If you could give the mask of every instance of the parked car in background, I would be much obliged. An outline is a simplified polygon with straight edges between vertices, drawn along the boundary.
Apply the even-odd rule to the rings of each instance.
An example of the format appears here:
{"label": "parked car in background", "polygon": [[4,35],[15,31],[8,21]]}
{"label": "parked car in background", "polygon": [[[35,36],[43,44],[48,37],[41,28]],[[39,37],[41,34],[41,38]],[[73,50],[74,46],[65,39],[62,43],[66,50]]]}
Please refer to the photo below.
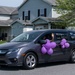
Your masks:
{"label": "parked car in background", "polygon": [[[70,61],[75,62],[75,32],[73,31],[58,29],[53,29],[49,30],[38,30],[30,31],[23,33],[12,40],[11,41],[0,45],[0,65],[16,66],[22,66],[27,69],[31,69],[35,68],[37,64],[42,63],[52,62],[61,61],[67,61],[72,60]],[[51,34],[54,34],[54,38],[53,42],[57,43],[56,44],[56,46],[57,47],[53,48],[53,53],[51,54],[46,53],[42,53],[41,49],[42,49],[43,44],[45,44],[48,42],[43,38],[45,37],[50,40],[49,37],[50,39],[49,35]],[[67,41],[67,42],[69,46],[65,48],[66,47],[61,46],[61,40],[64,39]]]}

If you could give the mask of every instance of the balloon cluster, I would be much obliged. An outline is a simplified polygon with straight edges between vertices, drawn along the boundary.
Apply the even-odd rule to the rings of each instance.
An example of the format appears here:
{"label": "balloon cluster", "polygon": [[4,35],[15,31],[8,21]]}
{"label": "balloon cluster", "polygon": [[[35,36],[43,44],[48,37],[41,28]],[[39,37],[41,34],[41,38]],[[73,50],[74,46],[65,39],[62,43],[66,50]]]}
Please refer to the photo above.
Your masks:
{"label": "balloon cluster", "polygon": [[70,45],[67,41],[66,39],[62,39],[60,44],[63,49],[66,48],[68,48]]}
{"label": "balloon cluster", "polygon": [[46,39],[47,43],[42,45],[41,53],[42,52],[44,54],[48,53],[49,55],[53,54],[53,48],[57,47],[56,46],[56,43],[54,42],[49,41],[51,40]]}

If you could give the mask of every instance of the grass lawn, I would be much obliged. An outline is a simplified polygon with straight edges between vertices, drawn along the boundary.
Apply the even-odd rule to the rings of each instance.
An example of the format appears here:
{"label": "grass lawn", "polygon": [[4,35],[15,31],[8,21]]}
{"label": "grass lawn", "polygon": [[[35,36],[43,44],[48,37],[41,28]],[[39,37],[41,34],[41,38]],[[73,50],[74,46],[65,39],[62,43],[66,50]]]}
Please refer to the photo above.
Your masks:
{"label": "grass lawn", "polygon": [[5,41],[0,41],[0,44],[7,42]]}

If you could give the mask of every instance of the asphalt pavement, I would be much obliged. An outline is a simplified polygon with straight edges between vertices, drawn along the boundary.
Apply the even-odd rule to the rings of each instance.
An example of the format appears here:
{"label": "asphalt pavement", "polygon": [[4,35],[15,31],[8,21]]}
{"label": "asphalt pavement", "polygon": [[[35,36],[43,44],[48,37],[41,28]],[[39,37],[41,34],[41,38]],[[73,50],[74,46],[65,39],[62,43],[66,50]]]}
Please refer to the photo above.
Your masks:
{"label": "asphalt pavement", "polygon": [[75,64],[74,63],[60,62],[55,63],[57,62],[53,63],[51,63],[39,64],[35,69],[29,70],[25,70],[21,67],[10,67],[4,66],[6,67],[0,67],[0,75],[75,75]]}

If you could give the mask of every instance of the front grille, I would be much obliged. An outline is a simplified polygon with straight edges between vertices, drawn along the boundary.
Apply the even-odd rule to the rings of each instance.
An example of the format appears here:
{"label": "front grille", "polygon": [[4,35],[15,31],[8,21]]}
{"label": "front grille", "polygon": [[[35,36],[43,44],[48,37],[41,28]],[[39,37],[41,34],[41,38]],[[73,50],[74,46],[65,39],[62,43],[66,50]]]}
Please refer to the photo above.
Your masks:
{"label": "front grille", "polygon": [[0,54],[0,57],[7,55],[5,54]]}
{"label": "front grille", "polygon": [[2,60],[0,60],[0,64],[6,64],[6,62]]}

